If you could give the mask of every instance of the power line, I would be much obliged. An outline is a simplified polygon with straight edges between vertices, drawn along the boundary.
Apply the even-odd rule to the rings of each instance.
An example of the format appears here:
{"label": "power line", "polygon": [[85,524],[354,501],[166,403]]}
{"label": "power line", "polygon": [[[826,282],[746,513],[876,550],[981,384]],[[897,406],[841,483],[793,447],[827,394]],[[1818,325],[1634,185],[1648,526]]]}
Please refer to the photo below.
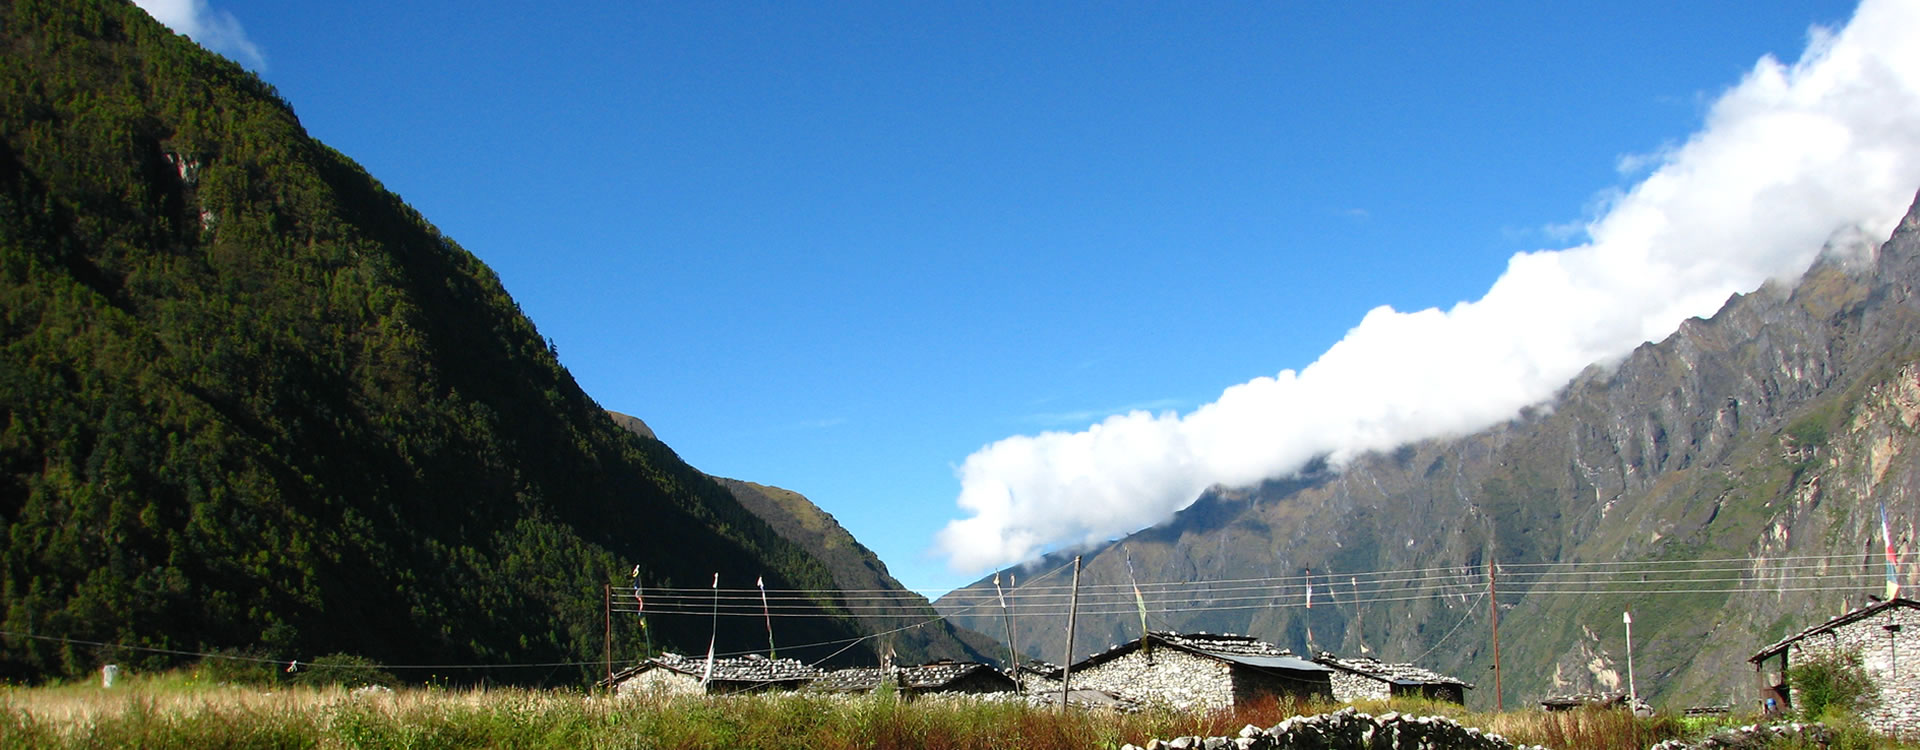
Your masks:
{"label": "power line", "polygon": [[[228,654],[129,645],[57,636],[0,631],[0,636],[141,652],[280,665],[313,665],[312,661],[293,659],[276,659]],[[568,661],[562,662],[496,663],[478,664],[352,664],[354,668],[374,668],[386,670],[456,670],[522,668],[544,668],[593,665],[600,663],[593,661]]]}
{"label": "power line", "polygon": [[[1746,594],[1839,591],[1882,580],[1880,574],[1852,568],[1856,554],[1657,561],[1501,563],[1502,581],[1520,596],[1640,596]],[[1301,608],[1307,575],[1139,584],[1150,614]],[[1484,566],[1455,565],[1380,571],[1342,572],[1354,582],[1343,606],[1353,607],[1441,599],[1468,603],[1467,615],[1441,638],[1442,643],[1471,618],[1478,596],[1469,601],[1464,591],[1477,590]],[[919,616],[922,605],[909,599],[893,606],[872,601],[902,595],[897,589],[848,590],[854,603],[833,602],[841,592],[831,589],[768,590],[772,618],[903,619]],[[1069,562],[1007,590],[1008,606],[1022,618],[1067,617],[1067,610],[1052,603],[1066,597],[1066,587],[1041,584],[1070,566]],[[0,636],[147,653],[281,665],[296,664],[292,660],[122,644],[60,636],[0,631]],[[842,647],[814,664],[824,663],[861,642],[965,616],[994,601],[986,596],[965,597],[966,604],[901,626],[861,636],[787,646],[793,650]],[[648,599],[647,615],[711,615],[713,589],[638,588]],[[1128,584],[1083,585],[1082,615],[1119,616],[1138,612]],[[594,666],[598,661],[523,662],[368,665],[385,670],[481,670]],[[741,599],[757,605],[758,589],[722,589],[720,615],[763,617],[762,608],[735,604]],[[757,650],[717,652],[715,656],[739,656]],[[615,606],[612,612],[634,614],[640,610]],[[950,593],[978,594],[977,589],[958,589]],[[1824,561],[1841,561],[1848,565],[1825,565]]]}

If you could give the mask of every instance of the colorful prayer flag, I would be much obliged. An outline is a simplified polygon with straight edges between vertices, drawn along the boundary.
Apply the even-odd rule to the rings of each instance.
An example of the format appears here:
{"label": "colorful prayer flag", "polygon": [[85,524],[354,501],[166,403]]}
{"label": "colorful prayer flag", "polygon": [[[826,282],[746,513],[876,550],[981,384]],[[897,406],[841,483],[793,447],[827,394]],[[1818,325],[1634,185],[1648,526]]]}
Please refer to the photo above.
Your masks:
{"label": "colorful prayer flag", "polygon": [[1897,578],[1897,558],[1891,536],[1885,505],[1883,502],[1880,507],[1880,511],[1887,564],[1886,569],[1886,579],[1885,598],[1890,601],[1898,596],[1899,584]]}

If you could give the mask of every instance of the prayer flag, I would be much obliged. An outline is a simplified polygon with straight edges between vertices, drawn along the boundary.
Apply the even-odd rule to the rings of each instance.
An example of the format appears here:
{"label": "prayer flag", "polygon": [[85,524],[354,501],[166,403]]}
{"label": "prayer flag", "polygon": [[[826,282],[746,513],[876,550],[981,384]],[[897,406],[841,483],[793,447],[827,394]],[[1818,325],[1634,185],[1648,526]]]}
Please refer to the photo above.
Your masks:
{"label": "prayer flag", "polygon": [[1887,561],[1885,598],[1890,601],[1898,596],[1899,584],[1897,578],[1897,558],[1891,536],[1884,502],[1880,507],[1883,536],[1885,543],[1885,552]]}

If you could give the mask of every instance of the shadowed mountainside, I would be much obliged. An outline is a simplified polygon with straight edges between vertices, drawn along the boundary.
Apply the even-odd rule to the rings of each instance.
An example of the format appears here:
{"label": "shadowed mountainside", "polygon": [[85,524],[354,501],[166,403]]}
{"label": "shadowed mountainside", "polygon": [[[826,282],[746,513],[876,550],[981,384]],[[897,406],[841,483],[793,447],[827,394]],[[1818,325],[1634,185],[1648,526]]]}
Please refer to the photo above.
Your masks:
{"label": "shadowed mountainside", "polygon": [[[999,641],[942,620],[929,602],[893,578],[882,561],[828,514],[800,493],[750,482],[714,477],[745,508],[767,523],[780,536],[805,550],[827,568],[838,591],[830,596],[864,632],[878,635],[882,648],[891,647],[900,663],[922,663],[939,659],[969,660],[1003,664],[1009,655]],[[641,418],[608,411],[616,424],[649,440],[658,439]]]}
{"label": "shadowed mountainside", "polygon": [[[629,435],[582,392],[492,272],[341,154],[308,137],[289,106],[259,78],[173,34],[127,2],[26,0],[0,5],[0,585],[5,604],[0,678],[27,679],[87,672],[106,660],[148,669],[179,662],[178,652],[226,651],[286,661],[345,651],[388,664],[489,665],[400,672],[403,678],[570,683],[602,671],[605,585],[624,585],[636,565],[646,586],[706,587],[717,570],[724,584],[831,590],[832,574],[659,442]],[[654,643],[694,651],[707,644],[708,617],[654,618]],[[851,619],[811,617],[788,625],[796,643],[842,642],[859,634]],[[765,643],[757,618],[722,618],[722,650]],[[619,621],[611,651],[618,660],[640,656],[639,628]],[[829,597],[819,597],[819,613],[845,615]],[[872,662],[866,643],[841,660]]]}

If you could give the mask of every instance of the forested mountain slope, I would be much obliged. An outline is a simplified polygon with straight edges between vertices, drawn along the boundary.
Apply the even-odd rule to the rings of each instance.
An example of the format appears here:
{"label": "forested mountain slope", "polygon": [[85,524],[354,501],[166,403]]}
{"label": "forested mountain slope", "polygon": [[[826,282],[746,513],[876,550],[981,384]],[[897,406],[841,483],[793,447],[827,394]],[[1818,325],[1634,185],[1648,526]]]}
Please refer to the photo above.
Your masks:
{"label": "forested mountain slope", "polygon": [[[604,585],[623,585],[635,564],[647,586],[707,587],[717,571],[724,585],[831,589],[830,571],[660,444],[622,431],[581,391],[492,273],[344,156],[308,137],[288,105],[255,76],[171,33],[129,3],[108,0],[20,0],[0,5],[0,593],[5,599],[0,678],[31,678],[90,670],[104,659],[155,667],[186,657],[32,638],[24,634],[188,652],[231,649],[283,660],[347,651],[393,665],[544,664],[540,667],[433,671],[453,680],[573,681],[601,671]],[[705,649],[707,617],[654,617],[655,645]],[[782,637],[796,644],[852,638],[857,629],[845,619],[795,618]],[[720,649],[753,649],[765,643],[764,624],[749,618],[722,618]],[[638,657],[643,636],[628,622],[615,625],[615,658]],[[870,661],[865,644],[842,659]]]}
{"label": "forested mountain slope", "polygon": [[[1423,662],[1478,684],[1472,703],[1494,703],[1487,561],[1498,560],[1504,698],[1509,706],[1559,691],[1627,688],[1622,611],[1633,611],[1638,690],[1668,704],[1755,700],[1747,656],[1771,641],[1831,616],[1881,588],[1879,507],[1885,503],[1908,582],[1914,580],[1914,521],[1920,518],[1920,279],[1920,214],[1911,213],[1880,248],[1832,248],[1794,285],[1772,285],[1732,299],[1712,319],[1691,319],[1667,339],[1641,347],[1620,363],[1591,368],[1550,401],[1494,428],[1456,439],[1427,441],[1249,488],[1214,488],[1168,522],[1085,552],[1083,587],[1097,597],[1083,603],[1078,656],[1139,635],[1126,556],[1147,593],[1154,627],[1251,633],[1288,645]],[[1015,598],[1020,643],[1029,653],[1058,661],[1065,643],[1062,578]],[[948,613],[993,600],[985,580],[935,603]],[[1023,581],[1072,559],[1060,553],[1025,567]],[[974,628],[991,628],[991,618],[960,617]],[[1309,581],[1317,592],[1312,609],[1304,605]]]}

